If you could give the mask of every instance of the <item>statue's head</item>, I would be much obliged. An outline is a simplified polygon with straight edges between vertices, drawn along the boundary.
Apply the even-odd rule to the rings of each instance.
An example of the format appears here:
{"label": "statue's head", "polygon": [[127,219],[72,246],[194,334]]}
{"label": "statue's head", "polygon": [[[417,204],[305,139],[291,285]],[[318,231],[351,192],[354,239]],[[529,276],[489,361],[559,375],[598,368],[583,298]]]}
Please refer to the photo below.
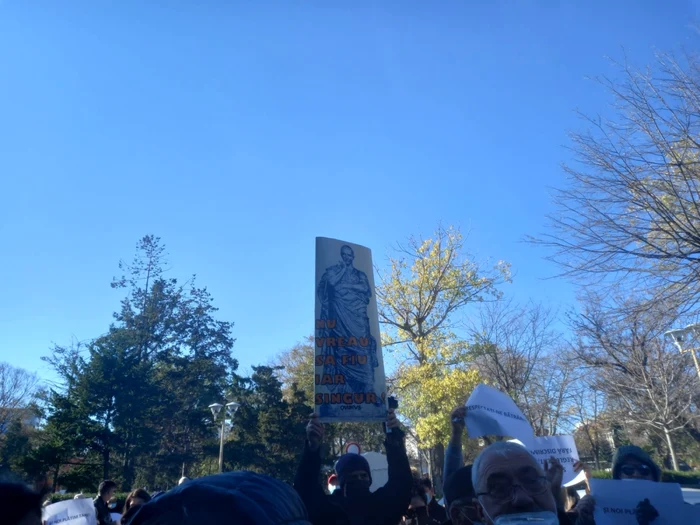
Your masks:
{"label": "statue's head", "polygon": [[341,257],[344,263],[349,266],[353,264],[354,258],[354,252],[350,246],[344,245],[341,249]]}

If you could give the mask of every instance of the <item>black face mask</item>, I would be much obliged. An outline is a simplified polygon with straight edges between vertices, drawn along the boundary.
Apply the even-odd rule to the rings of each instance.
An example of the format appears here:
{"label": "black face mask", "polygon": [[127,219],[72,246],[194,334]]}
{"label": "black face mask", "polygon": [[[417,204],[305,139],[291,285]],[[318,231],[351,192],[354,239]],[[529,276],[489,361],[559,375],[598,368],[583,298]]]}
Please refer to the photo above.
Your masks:
{"label": "black face mask", "polygon": [[351,498],[359,498],[364,497],[370,494],[370,488],[371,484],[369,480],[348,480],[345,485],[345,493],[346,497]]}

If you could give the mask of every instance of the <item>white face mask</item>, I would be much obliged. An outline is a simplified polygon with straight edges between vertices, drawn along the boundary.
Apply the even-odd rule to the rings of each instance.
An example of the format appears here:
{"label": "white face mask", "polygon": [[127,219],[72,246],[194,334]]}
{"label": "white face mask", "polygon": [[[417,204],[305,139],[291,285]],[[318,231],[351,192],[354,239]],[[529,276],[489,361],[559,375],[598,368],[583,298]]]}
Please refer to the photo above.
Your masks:
{"label": "white face mask", "polygon": [[529,512],[513,514],[502,515],[493,520],[494,525],[510,525],[531,524],[529,523],[540,525],[559,525],[558,515],[550,511],[541,511],[539,512]]}

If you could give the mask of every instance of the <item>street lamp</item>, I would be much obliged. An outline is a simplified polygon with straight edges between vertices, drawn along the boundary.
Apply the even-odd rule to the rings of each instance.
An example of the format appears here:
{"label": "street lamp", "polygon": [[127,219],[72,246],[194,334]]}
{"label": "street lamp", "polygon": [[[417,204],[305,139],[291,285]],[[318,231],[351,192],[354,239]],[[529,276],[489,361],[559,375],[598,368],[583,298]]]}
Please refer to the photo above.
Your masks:
{"label": "street lamp", "polygon": [[667,331],[664,335],[671,337],[675,345],[679,350],[681,354],[686,353],[690,353],[692,357],[699,379],[700,377],[700,364],[695,349],[691,346],[688,348],[684,349],[682,344],[685,340],[689,340],[694,335],[698,335],[700,332],[700,324],[693,324],[685,327],[685,328]]}
{"label": "street lamp", "polygon": [[[219,463],[219,473],[223,473],[223,450],[224,446],[225,424],[227,419],[231,419],[233,425],[233,416],[240,406],[240,404],[235,402],[230,402],[225,405],[225,410],[222,415],[220,440]],[[209,406],[209,407],[213,415],[214,422],[216,422],[218,416],[224,406],[223,404],[215,403]]]}

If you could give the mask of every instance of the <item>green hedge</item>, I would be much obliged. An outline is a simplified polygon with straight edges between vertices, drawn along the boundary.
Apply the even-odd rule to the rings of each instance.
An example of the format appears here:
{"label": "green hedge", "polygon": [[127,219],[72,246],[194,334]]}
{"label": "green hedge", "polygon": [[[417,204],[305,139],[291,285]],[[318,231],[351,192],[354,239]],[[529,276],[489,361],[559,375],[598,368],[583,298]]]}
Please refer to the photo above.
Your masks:
{"label": "green hedge", "polygon": [[[667,482],[672,482],[687,485],[693,485],[700,484],[700,472],[696,471],[685,472],[665,470],[662,473],[662,481]],[[600,479],[612,479],[612,471],[592,471],[592,477]]]}
{"label": "green hedge", "polygon": [[664,470],[662,473],[662,481],[671,482],[688,485],[693,485],[700,484],[700,472],[696,471],[678,471]]}
{"label": "green hedge", "polygon": [[[51,504],[52,503],[73,499],[77,493],[71,493],[61,494],[55,493],[50,495]],[[113,512],[118,512],[122,509],[126,499],[129,493],[122,492],[124,493],[115,493],[114,498],[117,504]],[[82,493],[86,498],[93,499],[96,497],[96,494],[86,493]]]}

